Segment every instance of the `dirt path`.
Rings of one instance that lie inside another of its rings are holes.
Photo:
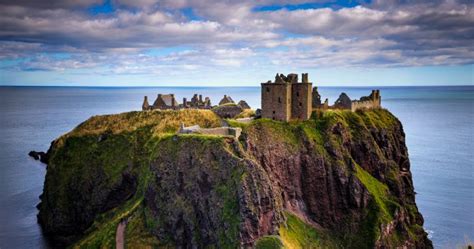
[[[116,235],[116,249],[124,249],[125,241],[125,230],[127,223],[127,221],[126,220],[122,220],[119,224],[117,228]]]

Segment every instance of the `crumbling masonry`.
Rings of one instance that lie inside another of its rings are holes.
[[[345,109],[353,111],[365,108],[377,108],[381,107],[381,98],[379,90],[373,90],[369,96],[365,96],[357,100],[352,100],[343,92],[336,101],[334,105],[329,106],[327,98],[322,104],[320,95],[316,87],[312,88],[312,83],[308,81],[308,73],[302,73],[302,81],[298,83],[298,75],[293,73],[286,76],[282,74],[276,74],[274,82],[269,81],[265,83],[261,83],[261,97],[262,109],[261,114],[263,118],[269,118],[274,120],[287,121],[294,119],[299,120],[305,120],[309,119],[313,110],[321,109],[325,110],[330,109]]]

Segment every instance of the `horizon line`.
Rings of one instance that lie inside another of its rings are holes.
[[[255,87],[260,87],[260,85],[236,86],[237,85],[221,86],[213,86],[215,85],[203,86],[182,85],[176,86],[167,85],[161,86],[134,86],[130,85],[124,86],[117,85],[111,86],[99,86],[87,85],[83,86],[77,85],[0,85],[0,87],[47,87],[70,88],[234,88]],[[356,88],[379,87],[389,88],[392,87],[463,87],[470,86],[474,87],[474,85],[470,84],[460,84],[458,85],[385,85],[387,86],[379,85],[355,85],[357,86],[351,85],[313,85],[319,87],[343,87]]]

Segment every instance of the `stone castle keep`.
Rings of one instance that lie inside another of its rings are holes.
[[[298,75],[293,73],[286,76],[282,74],[276,74],[274,82],[269,81],[265,83],[261,83],[261,101],[262,109],[261,114],[263,118],[267,118],[275,120],[288,121],[293,119],[300,120],[306,120],[310,118],[312,111],[320,109],[324,110],[331,109],[347,109],[353,111],[364,108],[377,108],[381,107],[381,98],[379,90],[373,90],[369,96],[365,96],[357,100],[352,100],[344,93],[341,94],[333,106],[329,106],[327,98],[323,104],[321,101],[321,97],[318,92],[316,87],[313,88],[311,82],[309,82],[307,73],[303,73],[301,82],[298,81]]]
[[[287,76],[277,74],[275,77],[275,82],[268,81],[267,83],[262,83],[262,92],[261,90],[262,98],[262,117],[277,120],[287,121],[291,119],[298,119],[305,120],[309,118],[312,112],[312,84],[308,80],[308,74],[302,74],[302,82],[298,82],[298,74],[290,74]]]

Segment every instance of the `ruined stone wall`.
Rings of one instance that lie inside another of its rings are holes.
[[[372,90],[372,92],[370,96],[361,98],[361,100],[357,101],[353,101],[351,104],[351,110],[354,111],[365,108],[367,109],[374,108],[380,108],[381,106],[381,101],[380,90]]]
[[[291,107],[291,118],[294,119],[307,120],[311,116],[312,108],[312,83],[298,83],[292,84]]]
[[[366,108],[366,109],[375,108],[379,108],[380,106],[380,99],[376,99],[378,100],[364,101],[353,101],[351,105],[351,110],[353,111],[357,111],[355,110]]]
[[[262,117],[277,120],[286,121],[290,120],[291,116],[291,84],[283,83],[262,83],[262,88],[261,92],[262,96]]]

